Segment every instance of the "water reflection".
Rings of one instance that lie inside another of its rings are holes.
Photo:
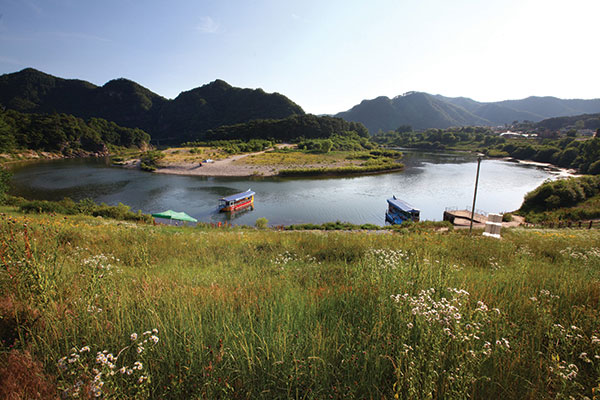
[[[476,167],[476,156],[461,153],[443,154],[404,150],[405,172],[343,178],[228,178],[196,177],[156,174],[110,166],[103,159],[63,160],[22,165],[16,168],[11,193],[28,198],[58,200],[68,197],[78,200],[88,197],[109,204],[123,203],[147,213],[170,209],[181,210],[203,222],[218,222],[233,221],[237,224],[253,225],[257,218],[266,217],[271,225],[285,225],[295,223],[320,223],[339,220],[359,224],[368,223],[383,225],[387,199],[393,194],[420,209],[422,220],[441,220],[445,207],[455,206],[463,208],[471,203]],[[548,172],[535,168],[494,160],[482,161],[477,207],[489,212],[511,211],[519,207],[525,194],[552,175]],[[231,216],[216,211],[219,198],[249,189],[256,191],[254,209]]]

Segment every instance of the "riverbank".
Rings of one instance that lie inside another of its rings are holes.
[[[384,155],[376,154],[372,151],[335,151],[324,153],[318,153],[298,150],[295,145],[281,144],[273,148],[256,152],[231,155],[214,148],[173,148],[162,151],[162,158],[156,163],[156,168],[153,172],[161,174],[213,177],[294,176],[335,176],[369,174],[399,171],[403,168],[402,164]],[[135,166],[137,162],[133,161],[128,166]],[[205,160],[210,157],[209,163]]]
[[[81,150],[70,155],[66,155],[60,152],[53,152],[29,150],[20,151],[9,153],[0,153],[0,164],[9,164],[22,162],[46,160],[54,160],[76,158],[103,157],[109,156],[109,151],[99,152],[92,152]]]

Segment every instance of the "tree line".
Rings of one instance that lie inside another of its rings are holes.
[[[401,126],[400,130],[377,134],[372,140],[382,145],[439,150],[454,148],[468,149],[478,151],[493,157],[512,157],[518,159],[548,163],[562,167],[575,169],[584,174],[600,175],[600,138],[595,137],[581,140],[573,137],[567,137],[559,139],[539,138],[508,139],[502,136],[494,134],[489,128],[479,127],[470,127],[446,129],[432,129],[418,133]]]
[[[126,128],[100,118],[91,118],[87,121],[72,115],[64,114],[35,114],[23,113],[12,110],[0,110],[0,152],[10,152],[27,149],[54,152],[60,152],[66,155],[74,155],[82,151],[87,152],[105,152],[108,145],[124,147],[143,147],[150,141],[150,136],[139,128]]]

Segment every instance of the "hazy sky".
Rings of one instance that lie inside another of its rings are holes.
[[[489,101],[548,95],[564,98],[600,98],[600,26],[600,0],[309,0],[297,1],[275,0],[170,0],[0,0],[0,74],[32,67],[63,78],[77,78],[101,85],[114,78],[128,78],[167,98],[173,98],[182,92],[220,78],[235,86],[257,88],[284,94],[311,113],[334,113],[345,110],[365,99],[385,95],[391,97],[413,90],[449,96],[465,96],[481,101]]]

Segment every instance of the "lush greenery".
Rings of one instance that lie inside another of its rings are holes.
[[[447,221],[424,221],[416,223],[409,221],[403,223],[399,225],[390,225],[382,226],[371,224],[364,224],[358,225],[346,222],[337,221],[335,222],[329,222],[321,224],[314,224],[310,223],[300,224],[293,224],[285,227],[286,230],[323,230],[327,231],[334,230],[354,231],[363,230],[383,230],[406,231],[427,231],[445,229],[453,229],[453,225]]]
[[[279,171],[279,176],[285,177],[300,176],[338,175],[362,174],[383,172],[399,170],[403,169],[403,164],[393,161],[389,161],[387,162],[380,162],[372,164],[348,166],[332,167],[321,167],[299,168],[290,168]]]
[[[235,154],[253,152],[257,152],[271,148],[275,145],[273,141],[262,139],[252,139],[247,141],[239,140],[228,140],[206,141],[197,141],[184,143],[183,146],[194,147],[208,147],[221,150],[228,154]],[[192,154],[200,151],[191,149]]]
[[[518,139],[507,139],[498,135],[493,135],[485,128],[464,127],[445,130],[433,129],[422,132],[403,132],[393,131],[379,134],[372,139],[376,142],[386,146],[397,146],[430,149],[455,149],[476,151],[481,152],[493,157],[513,157],[517,159],[549,163],[562,167],[576,169],[582,173],[596,175],[600,174],[600,138],[577,139],[570,137],[559,139],[528,138]]]
[[[444,129],[430,129],[420,132],[409,130],[402,126],[396,131],[381,132],[373,137],[373,141],[385,146],[394,146],[437,150],[441,150],[451,148],[463,148],[467,145],[469,149],[478,150],[482,150],[489,146],[505,143],[505,139],[496,135],[492,135],[489,128],[479,127],[469,127]]]
[[[589,129],[595,131],[600,128],[600,113],[594,114],[586,114],[571,116],[558,117],[546,119],[537,123],[530,125],[530,128],[537,129],[548,129],[553,131],[557,131],[571,129]]]
[[[316,232],[276,232],[268,230],[158,227],[123,223],[82,216],[23,215],[6,207],[0,217],[0,347],[0,398],[50,397],[57,392],[66,397],[102,395],[106,398],[396,398],[502,398],[509,399],[592,398],[600,388],[600,309],[597,283],[600,278],[599,230],[505,230],[501,241],[459,232],[434,233],[430,231],[399,234]]]
[[[556,221],[573,221],[600,218],[600,176],[585,176],[581,177],[545,182],[533,191],[527,194],[518,213],[525,215],[530,222]]]
[[[140,156],[140,168],[145,171],[151,172],[156,170],[158,168],[160,160],[164,158],[165,154],[160,151],[154,150],[153,150],[142,153]]]
[[[149,135],[140,129],[125,128],[102,119],[92,118],[87,121],[67,114],[28,114],[10,110],[0,110],[0,152],[15,152],[21,150],[34,150],[52,152],[58,152],[68,156],[77,155],[84,153],[106,153],[109,146],[128,147],[143,147],[147,145],[150,139]]]
[[[6,193],[7,193],[10,187],[10,183],[12,176],[12,172],[5,168],[0,166],[0,205],[5,199]]]
[[[66,198],[60,201],[34,200],[28,200],[18,197],[9,196],[4,199],[4,203],[13,206],[18,207],[19,211],[27,214],[34,213],[48,213],[70,215],[88,215],[126,221],[133,221],[149,223],[153,223],[153,218],[148,214],[144,214],[139,210],[136,212],[132,212],[129,206],[120,203],[115,206],[111,206],[104,203],[98,205],[92,199],[84,199],[76,202],[69,198]]]
[[[513,140],[489,149],[502,152],[515,158],[550,163],[561,167],[577,169],[580,173],[596,175],[600,174],[600,138],[593,138],[585,140],[577,140],[573,138],[568,137],[558,140],[545,139],[538,142],[533,142],[530,140]]]
[[[336,118],[324,116],[306,115],[294,115],[287,118],[275,120],[271,119],[259,120],[255,120],[245,123],[219,127],[208,131],[205,135],[201,135],[200,139],[207,140],[249,140],[258,138],[279,141],[297,142],[305,139],[324,138],[328,138],[335,135],[346,135],[351,132],[361,137],[368,138],[369,136],[367,129],[360,123],[347,122],[340,118]]]
[[[102,118],[130,128],[140,128],[151,134],[153,139],[161,143],[179,143],[196,138],[201,133],[219,126],[246,122],[258,118],[282,118],[295,114],[304,114],[303,109],[284,96],[276,93],[268,94],[259,88],[255,90],[235,88],[220,80],[182,93],[174,100],[167,100],[134,82],[124,79],[115,79],[100,87],[84,81],[61,79],[30,68],[16,73],[0,75],[0,104],[7,108],[22,112],[47,113],[64,113],[87,119],[93,117]]]

